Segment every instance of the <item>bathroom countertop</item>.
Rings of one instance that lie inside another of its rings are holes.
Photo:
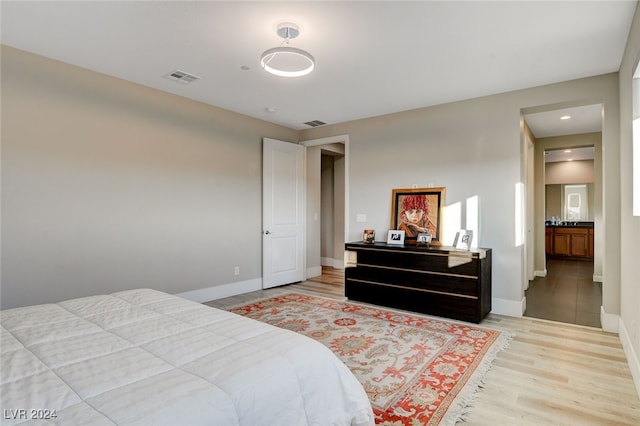
[[[552,226],[551,221],[546,221],[544,226],[551,228],[594,228],[594,222],[579,221],[575,222],[569,221],[564,222],[561,224],[553,225]]]

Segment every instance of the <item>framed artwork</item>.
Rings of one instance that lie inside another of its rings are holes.
[[[391,229],[404,231],[406,243],[417,244],[417,239],[419,233],[429,233],[431,236],[430,245],[441,246],[442,234],[443,211],[445,200],[445,187],[436,187],[434,188],[421,188],[393,189],[392,194]]]
[[[470,250],[473,236],[473,230],[461,230],[456,233],[456,236],[454,242],[454,247],[459,249]]]
[[[363,233],[363,241],[364,243],[373,244],[375,243],[375,230],[365,229]]]
[[[394,244],[403,245],[405,242],[405,231],[401,230],[389,230],[388,233],[387,244]]]

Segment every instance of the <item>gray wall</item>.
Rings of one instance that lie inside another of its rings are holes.
[[[594,160],[580,160],[582,161],[562,162],[551,162],[545,163],[545,184],[566,184],[587,183],[591,183],[595,182],[595,175]]]
[[[261,278],[261,154],[262,136],[297,142],[298,132],[3,46],[2,51],[2,309],[139,287],[149,287],[174,293]],[[240,266],[240,276],[233,275],[235,265]]]
[[[330,155],[322,155],[322,169],[321,180],[322,178],[321,193],[322,204],[321,211],[321,230],[322,237],[320,258],[325,259],[322,264],[334,265],[329,259],[334,259],[334,197],[334,156]]]

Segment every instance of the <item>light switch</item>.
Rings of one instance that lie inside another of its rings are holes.
[[[366,214],[357,214],[356,217],[356,222],[366,222]]]

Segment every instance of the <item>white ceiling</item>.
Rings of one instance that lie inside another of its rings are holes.
[[[527,124],[536,138],[598,132],[602,130],[602,104],[594,104],[575,107],[558,109],[525,115],[525,120]],[[562,117],[570,117],[567,119],[562,119]]]
[[[300,2],[213,2],[209,1],[39,2],[1,1],[1,37],[4,44],[295,129],[304,129],[307,121],[320,120],[330,124],[618,71],[637,1],[472,1]],[[274,28],[284,21],[296,22],[301,34],[290,45],[307,50],[317,59],[316,69],[311,75],[288,80],[265,73],[258,65],[262,51],[281,44]],[[177,68],[203,78],[187,86],[167,80],[163,76]],[[543,116],[536,116],[535,132],[548,132]]]
[[[595,153],[595,148],[592,146],[588,147],[584,147],[567,149],[562,149],[545,151],[545,162],[549,163],[550,162],[578,161],[587,160],[593,160]]]

